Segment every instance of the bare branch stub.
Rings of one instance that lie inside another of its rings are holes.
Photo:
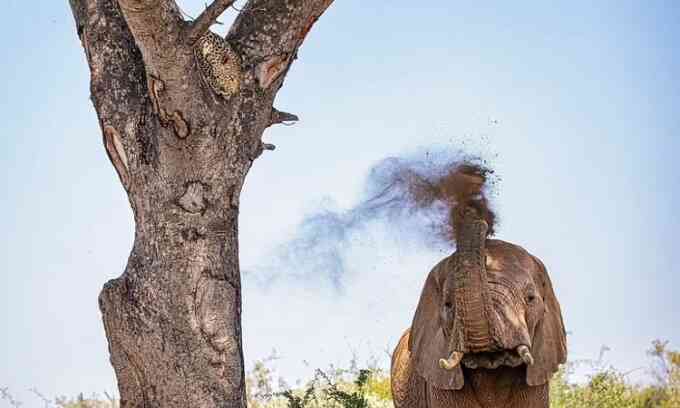
[[[219,16],[235,2],[235,0],[215,0],[209,5],[189,27],[187,33],[187,40],[190,45],[195,44],[209,29],[216,21]]]
[[[270,126],[272,125],[284,123],[289,122],[295,122],[299,121],[299,117],[296,115],[291,113],[280,111],[274,108],[273,108],[271,113],[270,120]]]

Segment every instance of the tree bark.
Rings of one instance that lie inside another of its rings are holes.
[[[216,19],[233,1],[216,0],[193,22],[184,21],[174,0],[69,0],[91,72],[91,97],[102,128],[104,147],[128,195],[135,219],[135,239],[126,269],[119,278],[107,282],[98,298],[123,407],[244,407],[244,371],[241,334],[241,288],[238,255],[238,226],[239,196],[246,175],[254,160],[269,146],[261,142],[262,133],[270,125],[298,117],[273,109],[273,100],[308,31],[333,0],[250,0],[240,13],[226,39],[240,57],[241,81],[238,92],[229,98],[219,96],[203,81],[194,57],[194,45]]]

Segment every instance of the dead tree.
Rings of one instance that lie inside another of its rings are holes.
[[[100,123],[105,149],[129,198],[135,221],[135,240],[126,269],[119,278],[107,282],[98,298],[123,407],[245,407],[241,325],[241,290],[237,241],[239,197],[246,175],[254,160],[265,150],[274,147],[262,143],[261,136],[266,127],[297,117],[273,109],[273,101],[310,28],[334,0],[249,0],[238,15],[225,40],[210,32],[209,28],[234,0],[214,0],[197,19],[185,22],[175,0],[69,0],[91,72],[91,97]]]

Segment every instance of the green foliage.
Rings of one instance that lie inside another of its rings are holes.
[[[315,390],[313,386],[308,386],[301,396],[295,394],[294,390],[287,390],[280,393],[279,395],[285,398],[287,402],[289,408],[305,408],[311,406],[311,403],[316,400]]]
[[[564,377],[555,379],[551,384],[551,407],[558,408],[578,408],[582,407],[605,408],[630,408],[645,407],[640,404],[638,392],[635,387],[630,386],[626,384],[621,374],[612,370],[607,370],[593,375],[585,385],[568,384],[564,379]]]
[[[108,397],[108,401],[101,400],[97,395],[94,395],[90,398],[85,398],[81,392],[76,398],[58,397],[54,400],[54,405],[45,404],[46,407],[50,407],[55,406],[59,408],[116,408],[120,405],[117,401],[112,398]]]
[[[605,348],[601,351],[600,358],[596,361],[587,361],[572,362],[562,367],[551,382],[551,408],[680,408],[680,352],[669,350],[667,342],[654,341],[648,353],[652,359],[651,382],[644,386],[631,384],[626,379],[627,374],[602,364]],[[339,408],[380,408],[392,406],[389,378],[384,372],[377,368],[357,370],[356,361],[352,361],[349,369],[345,370],[332,368],[328,373],[318,370],[314,380],[309,382],[304,395],[310,397],[304,400],[300,398],[287,401],[287,405],[266,405],[265,408],[316,408],[320,407]],[[570,382],[577,365],[589,365],[594,371],[585,382]],[[287,391],[294,395],[301,395],[291,391]]]
[[[328,386],[325,392],[329,400],[337,402],[343,407],[348,408],[369,408],[368,402],[366,398],[366,388],[371,374],[370,370],[363,369],[358,372],[355,380],[354,381],[354,390],[348,391],[341,390],[338,385],[333,383],[323,371],[319,370],[317,372],[317,376],[320,376],[326,380],[328,384]]]
[[[575,363],[569,363],[558,372],[551,383],[551,408],[580,408],[584,407],[603,408],[680,408],[680,353],[668,349],[668,343],[656,340],[652,344],[652,348],[647,353],[652,359],[652,383],[646,386],[633,385],[626,382],[626,375],[610,367],[600,367],[594,374],[590,376],[585,384],[570,383],[568,379],[574,368]]]
[[[316,370],[314,377],[303,386],[292,389],[279,378],[279,386],[275,388],[272,371],[264,363],[273,359],[269,358],[264,361],[259,361],[255,363],[252,370],[248,372],[246,381],[248,402],[249,407],[264,408],[383,408],[392,407],[388,376],[373,362],[371,368],[359,369],[355,359],[350,362],[349,368],[345,369],[331,366],[328,370]],[[276,388],[283,391],[275,392]]]
[[[650,379],[645,386],[632,384],[626,379],[628,375],[602,364],[603,351],[597,361],[583,361],[571,362],[562,367],[551,382],[551,408],[680,408],[680,352],[670,349],[667,342],[656,340],[648,352],[651,362]],[[293,389],[280,379],[275,386],[273,370],[267,365],[277,358],[274,354],[266,359],[256,362],[246,376],[246,394],[249,408],[392,408],[389,376],[374,361],[369,364],[369,368],[359,369],[355,358],[346,369],[331,367],[327,371],[318,370],[311,380]],[[42,404],[29,406],[38,406],[64,408],[118,408],[118,401],[106,394],[108,401],[99,399],[96,395],[86,399],[82,394],[72,399],[60,397],[50,401],[36,390],[30,390]],[[594,371],[585,381],[571,382],[576,366],[588,364]],[[0,400],[14,407],[26,406],[13,398],[8,388],[0,388]]]
[[[119,401],[105,392],[106,400],[101,399],[99,395],[95,394],[88,398],[81,393],[74,398],[70,398],[63,396],[57,397],[53,400],[46,397],[35,388],[29,390],[38,402],[26,406],[31,406],[49,408],[119,408]],[[23,402],[16,400],[12,395],[7,387],[0,389],[0,401],[4,401],[12,407],[24,407]]]
[[[659,407],[664,408],[675,408],[680,407],[680,351],[668,350],[668,341],[664,342],[656,339],[652,344],[652,348],[648,351],[648,355],[654,359],[655,365],[652,372],[656,382],[655,392],[651,396],[654,401],[658,401]]]
[[[392,400],[390,379],[389,376],[385,375],[380,371],[373,371],[370,377],[366,386],[366,391],[369,396],[373,396],[381,400]]]
[[[248,406],[254,408],[260,408],[265,406],[264,402],[270,399],[273,394],[272,375],[272,371],[265,365],[276,358],[273,353],[272,356],[260,361],[255,362],[253,369],[248,374],[246,378],[246,398],[248,402]]]

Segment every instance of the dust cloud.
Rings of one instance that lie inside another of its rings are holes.
[[[367,230],[379,225],[384,228],[388,236],[423,250],[450,251],[455,247],[455,236],[461,208],[470,205],[489,223],[489,236],[495,232],[496,216],[490,207],[488,196],[493,193],[498,180],[485,160],[457,151],[446,150],[434,151],[429,150],[401,157],[384,158],[367,172],[363,190],[354,206],[345,210],[323,206],[305,216],[287,241],[281,243],[263,263],[243,272],[247,280],[256,281],[259,287],[270,287],[280,280],[292,279],[309,285],[324,280],[340,293],[344,288],[343,282],[353,260],[348,256],[353,247],[371,245],[362,240]],[[376,245],[372,250],[379,254],[380,248]]]

